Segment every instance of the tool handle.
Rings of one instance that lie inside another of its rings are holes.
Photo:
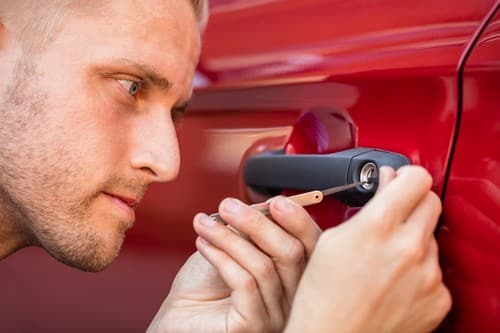
[[[290,200],[301,206],[307,206],[319,203],[323,200],[323,195],[321,191],[314,190],[316,191],[311,191],[287,197]],[[269,202],[267,201],[265,202],[251,205],[252,208],[256,209],[260,212],[265,215],[270,215],[269,206]],[[226,224],[217,212],[208,216],[214,221]]]
[[[294,202],[301,206],[307,206],[319,203],[323,200],[323,194],[321,191],[315,190],[316,191],[312,191],[299,194],[288,197],[288,199],[289,199]]]

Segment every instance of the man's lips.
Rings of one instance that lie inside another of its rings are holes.
[[[122,201],[132,208],[134,208],[136,207],[138,203],[135,199],[122,196],[110,193],[106,193],[106,194],[116,198]]]
[[[128,197],[124,195],[120,195],[107,192],[102,193],[109,198],[113,204],[115,208],[119,209],[114,211],[119,213],[123,220],[128,222],[131,226],[135,219],[135,208],[138,203],[140,199],[136,199],[132,197]]]

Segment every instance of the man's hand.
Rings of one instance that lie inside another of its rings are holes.
[[[431,191],[432,179],[424,169],[416,166],[400,168],[396,174],[391,168],[382,168],[378,193],[363,209],[348,222],[324,232],[318,242],[314,253],[299,285],[286,332],[429,332],[437,326],[451,307],[451,298],[448,289],[444,286],[438,260],[437,244],[433,234],[441,209],[440,199]]]
[[[229,226],[214,222],[206,214],[198,214],[194,219],[194,227],[199,236],[196,242],[198,252],[191,256],[176,277],[170,293],[152,323],[148,331],[153,332],[281,332],[286,324],[291,306],[301,275],[321,233],[320,229],[303,208],[284,197],[275,197],[270,203],[270,210],[273,221],[256,210],[235,199],[224,199],[219,208],[219,213]]]

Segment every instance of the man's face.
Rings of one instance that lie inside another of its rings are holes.
[[[94,15],[70,15],[65,19],[53,41],[36,57],[29,57],[10,74],[24,78],[17,85],[11,82],[0,106],[0,202],[6,203],[9,215],[16,220],[27,236],[64,263],[86,270],[97,271],[107,266],[118,254],[125,232],[134,222],[134,206],[143,196],[149,184],[156,181],[168,181],[176,177],[179,167],[179,154],[174,124],[172,117],[190,98],[192,80],[200,49],[199,33],[191,4],[187,0],[154,0],[145,2],[115,1]]]

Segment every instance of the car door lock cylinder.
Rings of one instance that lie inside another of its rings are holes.
[[[364,183],[361,185],[364,189],[368,190],[372,190],[375,186],[375,182],[378,178],[378,170],[376,165],[372,162],[367,162],[369,163],[364,164],[360,171],[359,180]]]

